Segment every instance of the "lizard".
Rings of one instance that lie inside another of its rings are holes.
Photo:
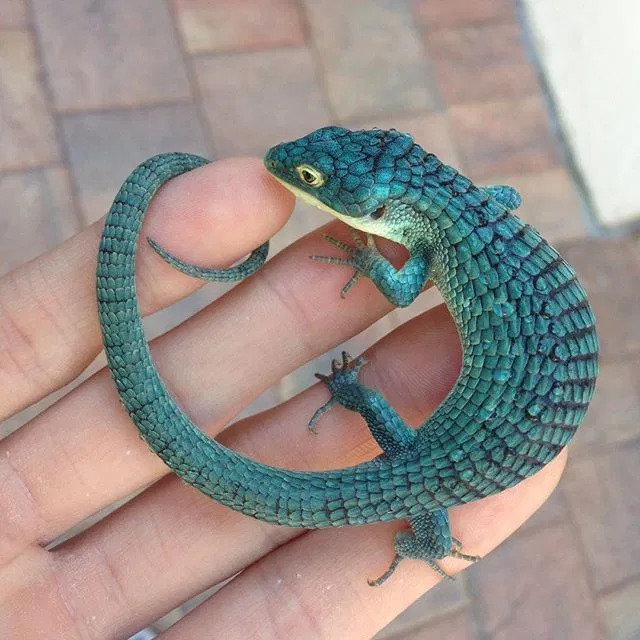
[[[378,129],[356,131],[328,125],[294,141],[277,144],[264,156],[265,169],[291,192],[351,226],[354,245],[326,237],[344,255],[311,257],[355,270],[340,294],[344,297],[359,277],[367,276],[394,306],[408,306],[430,280],[438,287],[454,321],[462,347],[462,366],[456,383],[435,412],[416,429],[409,427],[379,392],[357,381],[365,359],[344,355],[328,376],[317,374],[330,390],[330,399],[310,420],[313,429],[326,410],[337,404],[362,415],[383,453],[373,460],[342,469],[313,472],[284,469],[258,463],[227,448],[199,431],[172,397],[154,365],[144,333],[136,296],[135,255],[143,217],[156,190],[169,179],[205,164],[207,159],[184,153],[159,154],[142,163],[124,182],[107,216],[100,244],[97,268],[98,313],[109,368],[123,404],[147,444],[183,480],[220,503],[242,513],[270,523],[311,529],[406,519],[410,527],[395,534],[395,555],[387,571],[368,584],[381,585],[404,558],[422,559],[441,575],[446,575],[437,561],[450,556],[476,561],[451,534],[447,509],[501,492],[535,473],[554,458],[575,434],[592,397],[598,370],[598,343],[593,312],[573,269],[539,233],[513,213],[522,200],[515,189],[506,185],[478,186],[416,143],[408,133]],[[268,242],[253,251],[243,262],[223,270],[188,264],[148,238],[149,243],[163,259],[180,271],[205,280],[238,281],[256,272],[267,260]],[[404,245],[410,254],[398,270],[376,248],[374,235]]]

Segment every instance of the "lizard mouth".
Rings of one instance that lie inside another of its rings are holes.
[[[307,192],[294,185],[291,184],[280,178],[274,174],[270,174],[274,178],[288,190],[294,194],[298,198],[310,205],[327,212],[336,217],[342,219],[347,218]]]
[[[339,212],[333,209],[317,198],[300,188],[291,184],[272,173],[272,177],[274,178],[288,190],[301,200],[310,205],[326,212],[351,227],[367,233],[390,239],[397,242],[398,240],[393,233],[390,233],[382,219],[375,219],[369,216],[357,217],[350,216]]]

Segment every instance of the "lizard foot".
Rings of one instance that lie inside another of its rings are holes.
[[[375,241],[372,235],[367,234],[367,243],[365,244],[360,236],[355,229],[349,228],[356,246],[351,246],[326,234],[322,237],[334,246],[348,254],[348,258],[331,257],[314,255],[309,257],[316,261],[327,263],[354,267],[355,271],[353,275],[341,290],[341,296],[343,299],[359,279],[362,275],[368,276],[374,263],[382,257],[375,244]]]
[[[465,554],[460,551],[461,543],[450,535],[448,515],[446,509],[437,509],[423,515],[414,517],[410,519],[411,530],[398,532],[395,538],[395,549],[396,553],[390,566],[380,577],[374,580],[368,580],[369,586],[378,586],[384,583],[393,573],[402,559],[407,558],[419,559],[428,564],[437,574],[450,580],[455,579],[450,576],[438,565],[436,561],[445,557],[450,556],[472,562],[479,561],[479,557]]]
[[[482,558],[480,556],[468,555],[461,552],[463,547],[462,542],[456,538],[452,536],[451,538],[452,546],[451,550],[449,554],[450,556],[465,560],[472,562],[476,562]]]
[[[330,400],[317,410],[313,415],[308,424],[308,428],[315,433],[317,424],[322,415],[335,405],[342,404],[341,399],[341,392],[349,388],[359,387],[357,379],[361,368],[368,360],[363,356],[353,359],[346,351],[342,351],[342,362],[335,360],[332,361],[332,372],[329,376],[318,373],[314,376],[325,383],[331,394]]]

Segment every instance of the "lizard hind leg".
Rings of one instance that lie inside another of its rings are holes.
[[[362,356],[354,359],[346,352],[342,352],[342,363],[335,360],[332,364],[332,372],[330,376],[315,374],[318,378],[326,384],[331,394],[331,399],[315,412],[309,423],[309,428],[314,432],[318,421],[330,408],[338,404],[361,415],[365,420],[371,433],[382,449],[386,458],[396,458],[408,454],[416,436],[416,431],[410,427],[406,423],[388,403],[380,393],[364,386],[358,382],[359,370],[368,361]]]
[[[358,378],[360,370],[367,362],[367,359],[363,356],[354,359],[346,351],[342,351],[342,363],[334,359],[331,366],[332,370],[331,374],[327,375],[316,373],[315,377],[325,384],[331,393],[331,399],[316,411],[309,422],[308,427],[312,432],[316,433],[316,427],[319,420],[329,409],[341,403],[338,398],[338,394],[339,390],[351,386],[356,390],[358,387]]]
[[[467,555],[460,552],[461,543],[451,536],[448,513],[445,509],[436,509],[414,517],[409,520],[411,530],[398,532],[395,537],[395,548],[396,554],[389,568],[378,579],[368,581],[369,586],[380,586],[393,574],[402,558],[409,558],[421,560],[425,562],[442,577],[453,578],[444,572],[436,561],[449,556],[453,556],[473,562],[477,561],[480,557]]]

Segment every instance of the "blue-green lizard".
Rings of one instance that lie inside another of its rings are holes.
[[[322,376],[332,397],[311,419],[313,428],[324,411],[337,403],[361,414],[384,453],[375,460],[344,469],[321,472],[292,471],[263,465],[229,450],[203,434],[180,409],[166,389],[150,357],[138,309],[135,282],[135,255],[142,219],[155,192],[166,180],[207,163],[200,157],[178,153],[157,155],[140,165],[123,184],[108,215],[100,245],[97,274],[99,314],[108,363],[122,401],[146,442],[180,478],[226,506],[268,522],[311,529],[408,518],[410,529],[395,535],[395,558],[387,572],[370,584],[381,584],[404,557],[421,559],[443,574],[436,561],[449,555],[470,559],[450,532],[447,508],[495,494],[522,481],[554,458],[573,436],[592,398],[597,370],[597,342],[592,311],[573,270],[533,228],[510,213],[521,204],[516,190],[506,186],[479,187],[415,143],[411,136],[392,130],[351,131],[340,127],[325,127],[297,140],[275,146],[264,157],[266,169],[292,192],[368,235],[366,244],[356,235],[355,247],[327,237],[345,256],[317,259],[354,268],[355,272],[343,290],[344,296],[359,276],[368,276],[391,304],[410,305],[430,278],[441,292],[455,322],[462,345],[462,368],[457,382],[442,404],[416,431],[408,426],[380,394],[357,383],[362,360],[345,355],[330,376]],[[268,243],[255,250],[242,264],[226,269],[206,269],[183,262],[149,240],[162,258],[185,273],[208,280],[240,280],[254,273],[266,260]],[[398,271],[379,253],[370,233],[405,245],[410,255]]]

